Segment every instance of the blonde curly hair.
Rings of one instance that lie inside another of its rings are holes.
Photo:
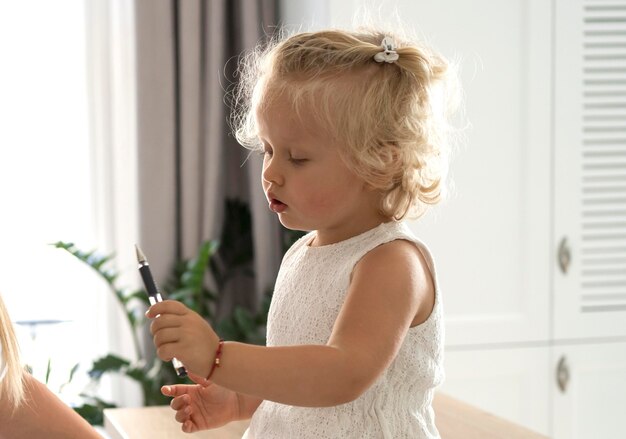
[[[381,214],[397,220],[422,215],[428,206],[440,201],[447,168],[450,125],[448,121],[457,84],[449,63],[443,57],[424,45],[415,43],[392,33],[368,29],[356,31],[330,30],[276,37],[264,48],[258,48],[242,57],[239,68],[239,80],[234,97],[233,128],[240,144],[251,150],[261,149],[255,112],[266,107],[279,96],[287,96],[297,116],[305,107],[314,115],[315,122],[342,145],[340,155],[348,167],[365,182],[381,193]],[[392,37],[396,44],[399,59],[392,63],[376,62],[373,57],[382,50],[381,43],[384,37]]]

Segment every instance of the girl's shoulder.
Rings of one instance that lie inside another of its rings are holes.
[[[411,229],[405,222],[399,221],[393,221],[388,223],[384,223],[377,227],[365,246],[364,249],[368,253],[377,248],[383,246],[391,250],[400,250],[407,247],[416,247],[424,256],[429,265],[432,265],[432,255],[430,249],[421,239],[417,238]]]
[[[396,228],[393,233],[393,241],[403,241],[411,244],[419,250],[420,254],[423,258],[423,261],[434,276],[435,268],[435,261],[432,252],[425,242],[416,236],[407,224],[403,222],[398,222]]]
[[[369,267],[382,266],[395,267],[404,271],[421,271],[434,275],[434,265],[431,254],[427,247],[409,231],[398,230],[398,233],[394,233],[387,236],[377,242],[362,255],[357,264],[361,269],[365,268],[367,272]]]
[[[413,232],[407,224],[403,222],[391,222],[383,225],[376,237],[372,241],[369,247],[362,255],[359,259],[359,264],[365,260],[370,264],[374,264],[386,261],[391,261],[400,266],[417,268],[429,273],[436,288],[438,287],[438,282],[434,258],[429,248],[421,239],[417,238]]]

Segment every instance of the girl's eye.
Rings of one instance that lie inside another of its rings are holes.
[[[289,159],[292,164],[297,165],[301,165],[308,161],[308,159],[303,158],[299,158],[301,159],[291,157],[290,159]]]

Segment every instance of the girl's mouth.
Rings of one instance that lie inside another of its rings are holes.
[[[269,206],[272,211],[276,213],[282,213],[287,207],[287,205],[283,203],[279,200],[274,198],[271,198],[269,202]]]

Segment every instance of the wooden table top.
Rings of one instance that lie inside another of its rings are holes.
[[[175,421],[173,411],[167,406],[154,407],[106,409],[104,412],[106,433],[113,439],[176,439],[191,438],[214,439],[240,439],[247,428],[248,421],[238,421],[217,429],[190,434],[182,432],[179,423]],[[436,416],[436,424],[443,439],[547,439],[547,437],[450,397],[442,394],[436,394],[433,404]]]

